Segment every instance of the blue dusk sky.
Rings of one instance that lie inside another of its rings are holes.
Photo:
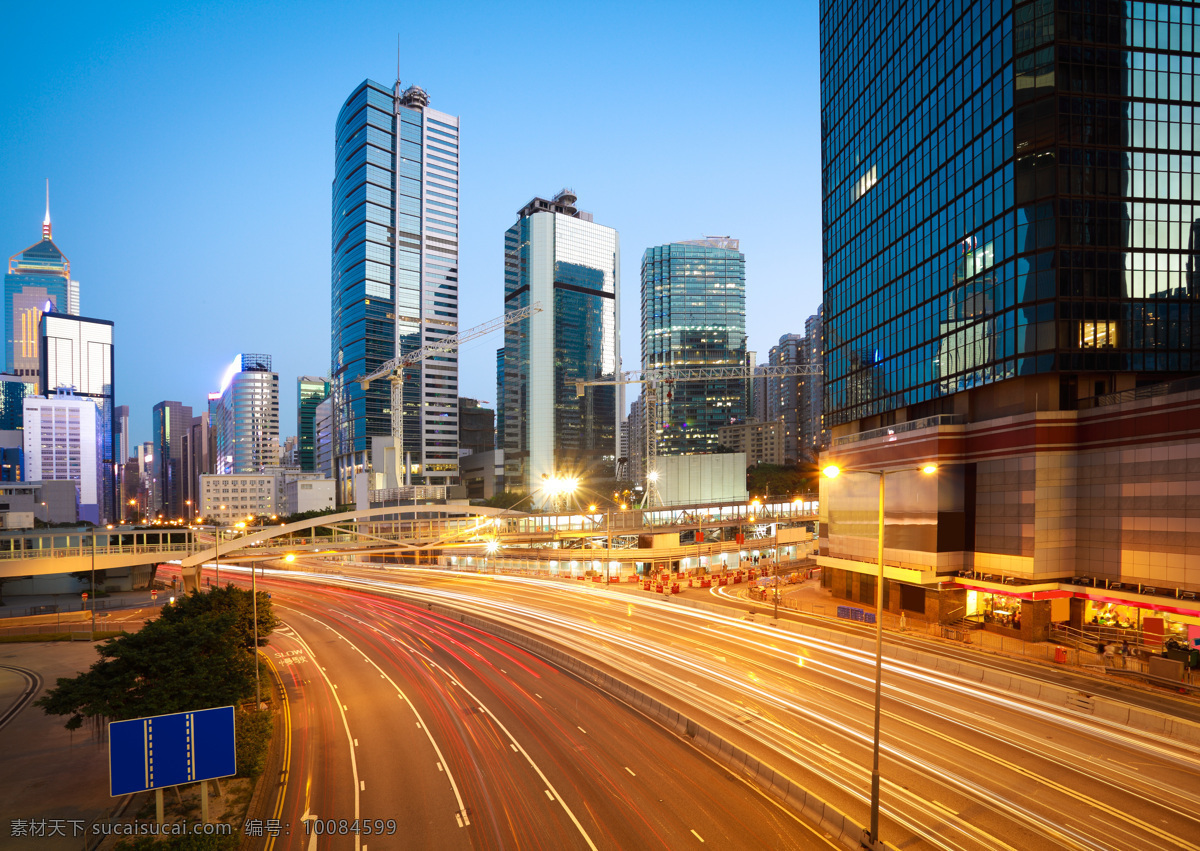
[[[390,85],[396,76],[396,35],[401,34],[400,77],[427,90],[432,106],[462,118],[460,329],[501,315],[503,234],[525,201],[570,186],[596,221],[620,231],[624,367],[640,367],[640,259],[647,246],[708,235],[734,235],[746,255],[748,342],[762,363],[781,334],[800,331],[821,300],[818,3],[801,3],[392,3],[13,4],[6,9],[0,78],[5,126],[0,154],[0,252],[8,257],[40,239],[44,178],[50,178],[54,237],[80,283],[82,315],[115,321],[117,403],[130,406],[131,442],[150,439],[152,405],[174,399],[201,411],[237,352],[267,352],[281,378],[280,436],[296,433],[296,376],[328,374],[330,361],[330,225],[334,122],[344,100],[365,77]],[[495,403],[494,336],[465,345],[460,358],[460,394]]]

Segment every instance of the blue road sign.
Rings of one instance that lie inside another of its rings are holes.
[[[234,708],[230,706],[191,712],[186,712],[109,723],[110,794],[115,797],[137,792],[234,775],[236,770],[234,727]]]

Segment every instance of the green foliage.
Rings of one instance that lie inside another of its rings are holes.
[[[178,623],[213,613],[229,614],[233,616],[233,636],[242,647],[250,648],[254,647],[254,625],[253,596],[250,590],[229,584],[224,587],[213,588],[206,591],[196,591],[178,598],[175,604],[163,608],[160,620],[170,623]],[[257,597],[259,646],[267,645],[267,637],[281,624],[273,611],[270,597],[267,592],[259,591]]]
[[[284,516],[279,516],[277,521],[271,521],[281,524],[288,524],[298,522],[305,520],[338,513],[343,509],[340,508],[329,508],[331,509],[313,510],[307,511]],[[353,510],[353,506],[346,510]]]
[[[67,729],[78,729],[86,719],[92,724],[235,704],[254,692],[254,663],[252,655],[229,636],[236,633],[237,619],[232,612],[212,612],[174,622],[163,619],[148,622],[140,631],[107,641],[96,648],[101,658],[89,670],[73,678],[59,678],[56,686],[36,702],[47,714],[68,716]]]
[[[491,507],[504,509],[511,508],[527,498],[527,494],[519,491],[506,491],[489,498],[483,502],[483,505]]]
[[[265,769],[269,746],[273,731],[274,715],[273,711],[240,712],[236,715],[235,728],[235,740],[238,776],[252,778],[258,777]]]
[[[818,484],[815,464],[804,463],[791,465],[759,464],[747,470],[747,488],[751,496],[766,500],[775,498],[782,499],[792,498],[816,492]]]

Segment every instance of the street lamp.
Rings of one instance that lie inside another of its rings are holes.
[[[930,463],[917,468],[904,468],[893,470],[861,469],[848,469],[844,471],[835,464],[827,465],[821,472],[830,479],[836,478],[841,472],[861,472],[877,475],[879,482],[878,507],[878,532],[877,555],[878,568],[876,594],[876,658],[872,771],[871,786],[871,818],[869,831],[863,843],[864,847],[882,851],[886,847],[879,841],[879,798],[880,776],[879,766],[883,627],[884,540],[885,500],[885,478],[888,473],[920,471],[928,476],[937,470],[937,464]]]

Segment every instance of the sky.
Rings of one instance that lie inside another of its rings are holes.
[[[202,411],[229,363],[241,352],[269,353],[280,376],[280,437],[296,433],[296,377],[328,374],[330,361],[330,234],[334,123],[343,101],[365,77],[390,85],[396,78],[398,34],[400,79],[426,89],[435,108],[461,117],[460,330],[503,314],[503,234],[527,200],[572,187],[582,208],[620,233],[623,368],[640,367],[640,259],[647,247],[711,234],[737,237],[746,256],[748,345],[762,364],[782,333],[799,333],[821,299],[818,3],[793,3],[379,3],[15,4],[6,11],[0,82],[5,128],[0,142],[0,254],[11,257],[39,239],[47,177],[55,239],[80,283],[82,315],[115,321],[116,404],[130,406],[131,444],[150,439],[152,405],[170,399]],[[460,394],[494,403],[497,336],[471,342],[460,353]]]

